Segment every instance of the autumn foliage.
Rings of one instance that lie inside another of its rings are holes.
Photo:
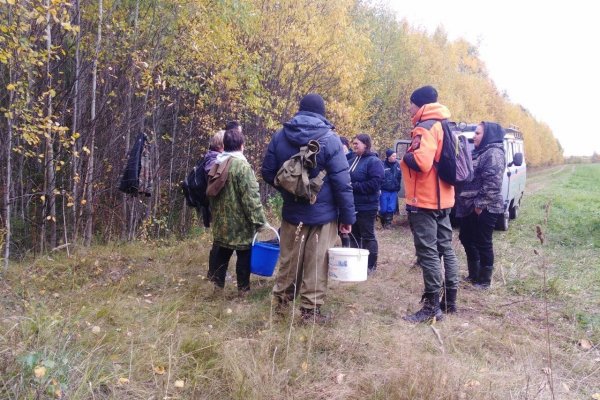
[[[328,116],[340,135],[350,137],[362,131],[372,134],[377,149],[387,147],[410,132],[408,98],[414,88],[427,83],[438,87],[441,102],[449,107],[455,120],[470,122],[490,120],[519,126],[525,136],[526,156],[530,166],[562,163],[562,151],[549,126],[535,119],[526,109],[498,91],[478,56],[477,47],[463,40],[449,41],[441,28],[432,35],[399,20],[390,10],[355,0],[225,0],[221,1],[145,0],[0,0],[0,127],[4,233],[17,256],[32,250],[47,251],[63,243],[121,239],[187,232],[193,214],[185,206],[178,186],[192,164],[205,152],[209,136],[229,119],[241,120],[247,137],[246,155],[256,168],[275,128],[296,112],[298,100],[307,92],[318,92],[326,99]],[[145,132],[153,143],[154,194],[148,199],[129,199],[116,190],[129,147],[139,132]]]

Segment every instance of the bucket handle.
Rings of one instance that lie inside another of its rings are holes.
[[[352,233],[347,233],[349,234],[343,234],[342,237],[342,247],[350,247],[350,241],[349,236],[352,236],[353,239],[359,249],[361,248],[358,243],[357,239],[356,238]],[[345,235],[348,239],[348,246],[344,246],[344,237]]]
[[[271,226],[269,226],[269,230],[270,228],[275,234],[277,238],[278,242],[280,242],[280,237],[276,229]],[[257,231],[253,237],[252,246],[254,246],[256,239],[257,236],[259,232]]]

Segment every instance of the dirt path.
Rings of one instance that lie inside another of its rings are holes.
[[[533,194],[546,187],[556,176],[560,174],[564,171],[568,169],[571,174],[575,169],[575,165],[560,165],[551,167],[537,169],[530,172],[528,172],[526,187],[526,194]]]

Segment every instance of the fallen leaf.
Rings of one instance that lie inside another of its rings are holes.
[[[339,373],[336,378],[336,382],[339,384],[342,384],[345,376],[345,374],[341,373]]]
[[[36,366],[34,370],[34,376],[39,379],[44,377],[46,373],[46,368],[43,366]]]
[[[592,395],[592,399],[595,400],[600,400],[600,393],[596,393]]]
[[[565,392],[569,392],[570,391],[570,387],[565,383],[563,381],[562,386],[565,391]]]
[[[131,381],[127,378],[121,377],[118,380],[118,384],[121,385],[129,384],[130,382]]]
[[[308,369],[308,364],[306,361],[302,363],[301,366],[302,370],[306,373]]]
[[[475,380],[470,380],[465,383],[464,387],[469,388],[471,388],[476,387],[481,385],[479,381]]]
[[[586,351],[591,349],[593,346],[591,342],[587,339],[580,339],[577,344],[581,349]]]
[[[227,314],[232,314],[233,310],[231,308],[227,308],[226,311]]]
[[[176,380],[174,384],[175,387],[178,388],[184,388],[185,384],[186,383],[182,380]]]
[[[154,373],[161,375],[165,374],[166,370],[164,366],[155,366],[153,369]]]
[[[101,328],[98,326],[93,326],[92,328],[92,332],[95,334],[97,334],[101,332]]]

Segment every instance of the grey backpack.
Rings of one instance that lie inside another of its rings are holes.
[[[277,173],[274,180],[274,185],[281,188],[294,195],[298,199],[306,201],[313,205],[316,201],[317,196],[323,185],[326,174],[325,170],[320,171],[318,175],[311,179],[309,177],[310,171],[317,167],[316,155],[320,152],[320,143],[315,140],[311,140],[304,146],[300,147],[300,151],[285,161]]]

